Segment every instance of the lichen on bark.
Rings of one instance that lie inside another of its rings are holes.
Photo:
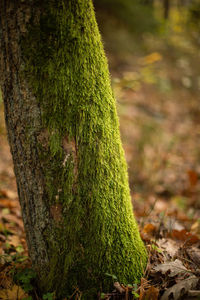
[[[42,121],[42,126],[37,133],[37,148],[44,180],[46,194],[45,203],[49,210],[51,225],[44,229],[42,234],[47,242],[46,253],[48,262],[40,271],[40,266],[36,266],[40,279],[40,287],[46,291],[55,291],[58,297],[67,296],[77,285],[86,299],[94,299],[94,294],[101,288],[108,289],[110,285],[110,279],[106,277],[105,273],[115,274],[120,282],[126,284],[137,280],[142,276],[146,263],[146,251],[141,239],[133,214],[128,184],[127,168],[121,143],[115,101],[111,87],[108,67],[91,0],[46,1],[35,1],[35,11],[21,39],[21,51],[24,64],[21,68],[20,77],[27,81],[30,89],[36,98]],[[27,144],[30,130],[27,123]]]

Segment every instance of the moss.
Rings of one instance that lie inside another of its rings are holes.
[[[25,60],[25,72],[34,93],[38,101],[41,110],[43,123],[43,131],[47,131],[44,144],[41,140],[41,134],[38,138],[38,146],[45,175],[49,205],[53,208],[56,203],[60,205],[61,218],[54,218],[53,233],[46,233],[49,245],[50,264],[42,276],[40,284],[44,290],[56,290],[57,296],[63,296],[71,292],[77,285],[87,299],[94,299],[93,293],[101,288],[108,289],[110,285],[110,279],[105,276],[106,272],[117,275],[119,281],[125,284],[138,280],[141,276],[146,263],[146,251],[140,238],[137,226],[133,214],[128,185],[127,168],[121,143],[115,101],[111,88],[107,63],[97,25],[91,0],[84,1],[80,0],[56,1],[43,1],[39,21],[33,20],[28,33],[22,43]]]

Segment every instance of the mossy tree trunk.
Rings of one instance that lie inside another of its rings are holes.
[[[5,107],[5,115],[9,141],[11,149],[30,256],[34,267],[38,275],[38,282],[42,291],[55,291],[59,298],[71,293],[76,286],[80,289],[86,299],[95,299],[94,294],[102,288],[107,289],[111,286],[105,272],[118,276],[118,280],[126,284],[138,280],[142,274],[146,263],[146,252],[140,237],[133,214],[129,191],[126,164],[120,138],[115,102],[111,88],[107,63],[97,25],[91,0],[42,1],[30,0],[0,0],[1,29],[1,61],[0,65],[1,83]]]

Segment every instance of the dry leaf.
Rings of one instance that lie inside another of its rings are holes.
[[[184,229],[182,230],[172,230],[172,231],[169,235],[171,238],[186,242],[188,243],[186,244],[194,244],[199,241],[199,240],[198,236],[192,234]]]
[[[157,300],[158,298],[159,293],[159,289],[154,287],[155,286],[152,286],[146,291],[145,296],[145,300]]]
[[[12,287],[13,283],[13,279],[11,274],[6,271],[6,267],[3,271],[1,268],[0,277],[0,286],[3,290],[4,287],[4,289],[8,289]],[[0,267],[2,266],[1,264]],[[0,298],[1,300],[1,295]]]
[[[6,226],[2,223],[0,221],[0,232],[4,232],[6,230]]]
[[[17,224],[22,230],[23,228],[23,222],[21,218],[19,218],[12,214],[8,214],[4,216],[3,215],[3,219],[4,219],[8,222],[12,222]]]
[[[194,223],[193,224],[191,227],[191,231],[195,232],[196,233],[200,233],[200,223],[198,220]]]
[[[168,254],[173,258],[175,256],[179,249],[179,246],[176,241],[173,240],[168,238],[169,239],[163,239],[165,238],[161,239],[157,241],[158,247],[159,247],[165,250],[167,253]]]
[[[11,209],[12,208],[18,207],[18,205],[17,201],[4,198],[0,198],[0,207],[3,207]]]
[[[141,59],[142,64],[151,64],[156,62],[162,60],[162,56],[161,54],[157,52],[154,52],[146,56]]]
[[[176,259],[175,261],[162,264],[160,264],[153,268],[155,271],[160,272],[163,274],[169,273],[168,275],[169,277],[173,277],[179,274],[183,273],[187,273],[188,270],[185,268],[180,260]]]
[[[199,299],[200,297],[200,291],[198,290],[191,290],[188,292],[188,296],[191,297],[198,297],[195,299]]]
[[[174,300],[182,299],[183,295],[187,294],[190,289],[195,289],[197,285],[199,279],[195,276],[190,276],[190,277],[186,279],[181,281],[170,288],[166,290],[161,298],[161,300],[165,300],[172,299],[172,294]]]
[[[194,247],[188,248],[185,249],[185,250],[191,261],[195,264],[197,268],[200,268],[200,249],[197,249],[199,248],[192,246]]]
[[[7,300],[21,300],[28,296],[27,295],[22,289],[20,286],[15,285],[10,289],[4,289],[0,291],[0,299]]]
[[[150,223],[149,223],[145,225],[143,229],[143,232],[148,234],[152,234],[155,230],[156,229],[155,225],[154,225]]]
[[[8,198],[12,199],[16,199],[18,196],[17,192],[16,192],[12,190],[8,190],[4,189],[5,190],[0,190],[0,194],[5,197]]]
[[[190,170],[187,172],[189,180],[191,187],[197,186],[196,185],[198,181],[198,175],[194,170]]]
[[[10,235],[12,236],[9,236],[8,240],[9,244],[13,245],[15,247],[19,246],[21,243],[19,236],[15,235]]]

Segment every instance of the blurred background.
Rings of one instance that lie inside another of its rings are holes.
[[[133,197],[136,214],[145,215],[151,209],[161,212],[172,211],[180,216],[184,214],[186,218],[194,218],[199,220],[200,198],[200,86],[200,66],[199,62],[200,56],[200,0],[94,0],[96,14],[108,58],[114,92],[116,97],[120,123],[121,134],[128,164],[131,193]]]
[[[113,89],[116,97],[118,113],[120,120],[120,128],[128,166],[131,192],[135,209],[137,216],[146,216],[152,210],[161,214],[171,211],[178,216],[190,220],[195,219],[194,228],[199,226],[200,197],[200,80],[200,0],[94,0],[96,14],[110,68]],[[8,198],[17,198],[16,187],[5,129],[3,113],[3,104],[1,98],[0,103],[0,192],[5,191]]]

